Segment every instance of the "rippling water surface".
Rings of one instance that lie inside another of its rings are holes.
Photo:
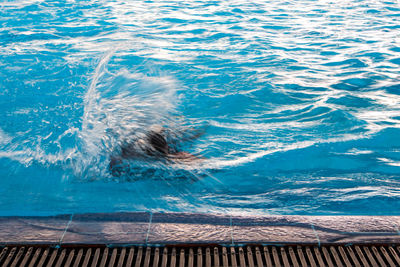
[[[27,1],[1,1],[0,9],[0,215],[50,214],[74,212],[148,211],[221,212],[260,214],[347,214],[400,215],[400,56],[400,7],[398,1],[306,1],[59,1]],[[144,136],[156,126],[163,126],[176,150],[190,152],[201,159],[190,162],[173,162],[153,158],[124,160],[124,172],[113,176],[109,169],[110,157],[118,155],[124,142]]]

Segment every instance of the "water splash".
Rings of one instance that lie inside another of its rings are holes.
[[[173,119],[177,99],[176,92],[176,81],[170,76],[151,76],[140,73],[132,73],[125,69],[119,69],[112,73],[107,68],[108,63],[117,50],[112,50],[102,57],[94,73],[91,84],[84,98],[85,105],[81,128],[79,135],[82,142],[82,157],[74,168],[78,173],[82,170],[93,172],[93,174],[88,173],[84,176],[107,176],[110,155],[119,150],[121,145],[124,141],[143,136],[155,125],[166,126],[173,128],[176,123]]]

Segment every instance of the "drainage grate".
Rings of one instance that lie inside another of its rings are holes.
[[[234,267],[241,266],[283,266],[333,266],[337,267],[344,266],[400,266],[400,246],[358,246],[324,246],[320,247],[304,246],[254,246],[232,247],[132,247],[75,247],[57,248],[47,247],[11,246],[0,248],[0,266],[6,267],[61,266],[71,266],[75,267],[84,266],[111,266],[162,267],[172,266],[181,267],[203,267],[230,266]]]

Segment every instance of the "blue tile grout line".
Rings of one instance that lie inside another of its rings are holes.
[[[74,214],[72,213],[70,216],[70,218],[62,235],[59,242],[59,244],[60,246],[68,229],[73,219]]]
[[[320,239],[317,232],[316,231],[313,223],[312,222],[311,227],[316,237],[318,243],[318,247],[322,246],[321,245]]]
[[[146,236],[145,242],[146,246],[148,244],[148,240],[151,227],[153,214],[154,213],[150,212],[149,224]]]
[[[394,224],[397,231],[398,235],[400,235],[400,229],[398,224],[396,223]]]

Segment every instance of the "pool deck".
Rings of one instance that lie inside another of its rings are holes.
[[[287,245],[291,244],[328,245],[371,244],[400,244],[400,216],[249,216],[217,215],[178,213],[167,213],[129,212],[127,213],[110,213],[70,214],[46,217],[0,217],[0,245],[43,244],[58,246],[84,245],[100,245],[118,246],[133,245],[154,246],[161,245],[208,244],[229,245],[260,244]]]

